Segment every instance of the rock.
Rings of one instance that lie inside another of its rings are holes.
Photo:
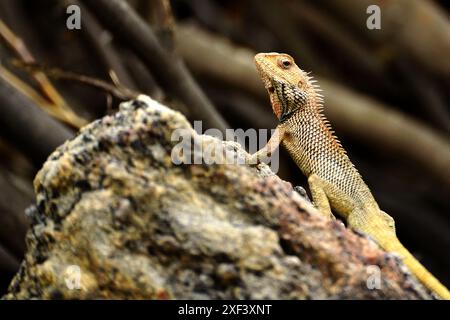
[[[419,299],[431,297],[407,271],[398,258],[382,251],[371,240],[346,229],[341,222],[324,219],[291,185],[272,173],[267,165],[261,164],[256,168],[234,164],[174,164],[172,159],[183,159],[175,150],[181,141],[171,139],[174,130],[181,128],[197,148],[223,148],[238,159],[245,157],[245,151],[234,142],[224,142],[209,136],[197,134],[183,116],[146,97],[141,97],[136,101],[124,103],[117,114],[105,117],[88,125],[72,140],[59,147],[49,158],[35,178],[36,208],[32,214],[32,227],[27,236],[28,251],[20,269],[10,286],[5,299],[86,299],[90,298],[125,299],[236,299]]]

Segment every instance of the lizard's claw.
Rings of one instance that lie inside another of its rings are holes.
[[[258,154],[254,153],[256,154],[248,155],[245,160],[245,164],[250,165],[248,166],[254,167],[258,166],[261,162],[260,158],[259,158]]]

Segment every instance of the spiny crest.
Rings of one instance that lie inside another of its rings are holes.
[[[326,128],[330,134],[330,136],[336,144],[338,150],[344,154],[346,155],[347,153],[345,149],[343,147],[339,139],[336,135],[329,121],[326,117],[323,112],[323,108],[324,97],[320,92],[322,91],[319,86],[318,84],[313,84],[312,86],[314,90],[314,100],[316,101],[317,109],[320,118],[323,124]],[[310,79],[313,76],[309,76]]]
[[[315,102],[318,112],[322,115],[324,99],[324,96],[321,94],[322,90],[319,85],[317,80],[311,75],[310,76],[311,72],[306,72],[306,77],[312,89],[312,93],[313,97],[312,98]]]

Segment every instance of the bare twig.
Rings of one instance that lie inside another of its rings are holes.
[[[14,34],[11,29],[9,29],[0,19],[0,36],[13,50],[18,57],[23,61],[27,63],[35,63],[35,59],[29,51],[23,41]],[[36,72],[31,75],[33,76],[43,92],[51,102],[52,102],[56,105],[64,105],[66,104],[63,98],[59,94],[47,78],[46,76],[39,72]]]
[[[72,81],[97,88],[116,97],[116,98],[124,100],[128,100],[136,98],[139,94],[139,92],[134,91],[120,84],[117,77],[114,73],[110,73],[111,78],[115,81],[115,84],[111,84],[100,79],[95,78],[71,72],[61,70],[57,68],[52,68],[41,66],[34,64],[25,64],[18,62],[18,66],[25,69],[30,71],[34,71],[38,70],[43,73],[47,76],[55,79]]]
[[[85,124],[85,120],[75,114],[72,109],[58,92],[47,77],[43,73],[36,71],[31,74],[37,83],[38,83],[41,90],[46,97],[52,104],[48,104],[42,103],[41,106],[44,106],[46,111],[53,115],[58,117],[61,120],[77,128],[78,128]],[[34,63],[35,59],[29,51],[23,41],[18,37],[0,20],[0,38],[4,40],[13,50],[20,59],[26,63]],[[1,69],[5,72],[4,68]],[[37,93],[35,95],[37,98]]]
[[[48,100],[43,98],[35,89],[23,81],[18,77],[0,64],[0,77],[29,99],[31,100],[43,110],[52,116],[61,120],[62,120],[57,113],[54,112],[54,106]]]

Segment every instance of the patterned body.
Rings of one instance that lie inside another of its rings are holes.
[[[281,123],[285,133],[285,137],[282,143],[298,166],[307,177],[315,174],[323,181],[332,209],[344,217],[346,217],[357,208],[367,207],[369,205],[378,210],[377,204],[370,191],[337,139],[332,134],[329,126],[325,124],[323,116],[308,108],[302,110],[298,110],[290,117]]]

